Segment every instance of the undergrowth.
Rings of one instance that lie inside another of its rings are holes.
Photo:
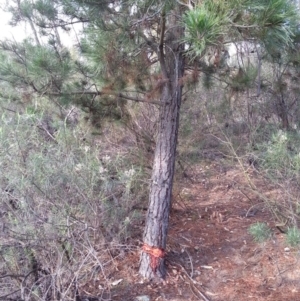
[[[261,243],[267,240],[271,237],[271,232],[270,228],[264,223],[258,222],[249,227],[249,232],[252,236],[255,241]]]
[[[136,235],[135,226],[142,216],[135,207],[145,200],[146,186],[143,169],[130,163],[123,154],[109,153],[101,138],[94,139],[87,134],[88,130],[84,123],[71,127],[66,119],[56,118],[55,115],[37,107],[21,112],[2,111],[0,123],[0,187],[1,241],[0,252],[1,260],[0,299],[10,298],[24,300],[74,300],[79,297],[81,287],[92,277],[96,269],[106,280],[104,265],[111,264],[111,252],[118,251],[124,247],[123,243],[127,242]]]

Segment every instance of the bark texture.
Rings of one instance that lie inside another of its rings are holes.
[[[161,97],[160,125],[155,152],[151,182],[150,186],[149,203],[144,234],[144,246],[155,248],[157,252],[166,248],[169,217],[175,162],[179,120],[179,116],[182,94],[182,80],[184,69],[183,46],[181,42],[183,35],[183,30],[176,16],[175,12],[165,19],[168,29],[165,37],[163,31],[161,35],[163,37],[158,54],[162,72],[165,82],[162,88]],[[140,274],[149,279],[158,277],[164,279],[166,272],[164,262],[164,258],[155,258],[147,252],[143,252],[141,257]],[[161,28],[164,30],[164,23]]]

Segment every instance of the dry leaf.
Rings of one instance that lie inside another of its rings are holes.
[[[116,286],[117,285],[123,281],[123,279],[117,279],[119,280],[116,280],[110,284],[113,286]]]

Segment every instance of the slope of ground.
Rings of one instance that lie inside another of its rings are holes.
[[[250,300],[261,301],[279,301],[286,300],[295,301],[300,300],[300,289],[299,285],[300,277],[299,250],[287,247],[284,235],[275,226],[271,215],[264,207],[260,199],[252,195],[247,195],[243,189],[246,184],[244,174],[236,167],[224,168],[214,164],[208,166],[196,167],[189,173],[185,183],[174,187],[174,204],[170,219],[170,226],[166,260],[168,271],[167,279],[161,283],[153,283],[142,280],[138,274],[139,255],[141,251],[134,247],[130,250],[125,248],[123,254],[116,257],[112,256],[111,264],[106,267],[110,269],[104,280],[102,274],[82,288],[82,293],[87,294],[87,300],[91,300],[92,295],[100,300],[151,300],[181,301],[185,300],[238,301]],[[261,244],[256,243],[248,232],[249,226],[257,222],[266,222],[272,230],[272,238]],[[252,168],[249,172],[251,177],[255,179],[255,172]],[[268,187],[262,182],[256,180],[261,187]]]

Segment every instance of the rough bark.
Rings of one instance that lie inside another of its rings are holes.
[[[279,114],[278,114],[281,120],[282,128],[286,130],[290,129],[289,128],[289,126],[288,111],[287,106],[283,95],[281,95],[278,106],[279,108]]]
[[[143,240],[145,246],[153,248],[153,252],[161,250],[161,255],[166,247],[169,217],[174,172],[179,120],[179,116],[182,94],[182,78],[184,70],[183,46],[181,42],[183,34],[183,30],[177,18],[175,14],[169,15],[167,19],[162,19],[162,23],[161,27],[164,32],[165,24],[169,27],[165,37],[163,31],[161,34],[161,43],[159,49],[159,60],[163,76],[166,80],[161,93],[161,98],[160,125],[155,152],[151,182],[150,186],[149,203]],[[164,262],[164,258],[156,258],[152,255],[148,253],[144,251],[141,256],[140,274],[148,279],[165,277],[166,272]]]

